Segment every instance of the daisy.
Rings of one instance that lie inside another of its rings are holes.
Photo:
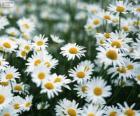
[[[12,101],[13,97],[12,92],[11,94],[11,89],[8,85],[8,87],[4,87],[0,86],[0,111],[3,107],[7,107],[5,106],[7,105]]]
[[[99,15],[103,20],[108,22],[109,23],[113,22],[110,20],[112,20],[112,16],[110,12],[106,11],[102,11],[103,12],[99,12],[98,16]]]
[[[117,75],[118,75],[118,78],[116,79],[122,80],[122,78],[125,82],[127,80],[125,79],[134,78],[135,74],[135,70],[137,66],[137,63],[134,62],[127,58],[125,58],[124,61],[124,65],[122,65],[110,68],[108,71],[108,72],[112,74],[112,78],[113,77]]]
[[[36,68],[35,69],[32,73],[31,76],[32,76],[32,80],[35,84],[36,83],[37,86],[39,86],[43,83],[42,82],[46,80],[46,77],[47,79],[50,74],[50,70],[44,66],[42,65],[40,66],[39,66]]]
[[[16,68],[9,66],[7,67],[6,67],[5,71],[1,73],[1,81],[15,81],[15,78],[20,78],[20,75]]]
[[[76,82],[81,83],[90,79],[92,72],[92,71],[87,70],[89,71],[85,70],[85,67],[81,67],[77,66],[76,68],[75,66],[73,70],[72,68],[69,72],[69,76],[73,78],[73,81],[78,81]]]
[[[78,65],[77,67],[83,67],[85,71],[87,71],[92,72],[93,70],[94,65],[91,61],[87,60],[83,61],[81,61]]]
[[[43,81],[42,86],[41,94],[42,93],[47,93],[47,95],[49,99],[55,97],[53,96],[58,95],[58,93],[62,91],[61,89],[61,85],[58,85],[55,81],[54,83],[53,78],[47,78],[47,79]]]
[[[34,29],[35,25],[31,19],[23,18],[21,20],[20,18],[17,22],[18,26],[19,26],[21,31],[24,32],[32,32]]]
[[[88,82],[82,82],[84,83],[77,84],[75,85],[74,90],[78,91],[77,92],[77,96],[81,98],[85,98],[87,94],[88,88],[88,84],[87,86]]]
[[[90,4],[86,7],[88,12],[92,14],[96,14],[100,12],[101,10],[100,6],[97,4],[91,4],[93,5]]]
[[[104,108],[105,112],[104,111],[105,116],[120,116],[121,112],[121,110],[114,106],[108,106]]]
[[[132,104],[130,107],[126,102],[124,102],[124,106],[123,106],[120,104],[118,104],[119,108],[120,108],[122,113],[121,114],[120,116],[139,116],[140,114],[140,112],[136,110],[133,109],[135,105],[136,104]]]
[[[93,78],[93,80],[92,81],[88,83],[88,89],[86,99],[88,102],[91,102],[95,104],[105,104],[105,99],[104,98],[111,96],[111,86],[107,86],[105,81],[103,79],[99,78]]]
[[[98,16],[94,16],[96,15],[93,16],[88,18],[88,20],[86,26],[85,25],[86,28],[90,26],[93,30],[94,29],[100,26],[101,24],[102,26],[102,19]]]
[[[32,105],[33,96],[29,95],[31,96],[26,96],[23,102],[22,106],[24,111],[29,111]]]
[[[86,104],[88,105],[84,107],[83,110],[82,116],[103,116],[103,112],[105,112],[97,106],[95,106],[92,104]]]
[[[78,104],[73,100],[74,101],[70,101],[66,99],[62,99],[64,100],[60,100],[58,103],[58,106],[57,104],[55,108],[56,114],[56,116],[81,116],[80,113],[81,113],[81,109],[79,107],[78,109]]]
[[[54,42],[59,44],[64,42],[65,41],[59,38],[59,37],[54,35],[50,35],[53,41]]]
[[[67,44],[62,47],[61,48],[61,53],[62,55],[67,57],[69,61],[70,60],[74,60],[76,56],[77,57],[79,58],[85,55],[86,49],[85,51],[83,46],[76,45],[76,43],[69,43]]]
[[[38,35],[40,36],[35,36],[33,39],[33,44],[32,44],[35,51],[44,50],[45,50],[45,49],[47,46],[48,38],[47,38],[43,35]]]
[[[113,47],[108,47],[110,48],[106,47],[98,47],[97,50],[99,51],[97,57],[100,61],[100,63],[103,63],[108,66],[108,65],[113,64],[113,66],[119,65],[123,64],[123,59],[122,61],[123,57],[122,59],[122,54],[118,52],[118,49]],[[103,59],[105,60],[102,60]]]
[[[52,78],[54,83],[55,83],[59,85],[68,89],[69,89],[71,88],[67,85],[71,83],[71,80],[66,78],[66,76],[62,75],[52,74],[50,78]]]
[[[17,49],[17,44],[15,40],[12,39],[14,38],[6,37],[2,37],[1,39],[1,43],[0,44],[2,48],[3,51],[11,53],[11,52],[15,51],[16,47]]]
[[[23,58],[25,60],[27,58],[28,52],[27,51],[23,49],[20,49],[17,51],[16,52],[17,57]]]
[[[128,12],[129,9],[130,11],[131,7],[131,3],[128,3],[128,1],[124,2],[125,1],[116,1],[116,4],[114,5],[110,4],[109,7],[109,11],[116,13],[124,13],[124,14]]]
[[[15,96],[14,98],[13,96],[13,99],[10,104],[10,106],[13,108],[11,109],[17,113],[21,113],[23,110],[22,104],[24,103],[24,99],[19,96]]]
[[[140,17],[140,5],[135,5],[137,6],[133,6],[133,10],[131,11],[136,15],[134,16]]]
[[[24,85],[25,84],[21,83],[12,82],[13,90],[13,92],[20,93],[24,92]]]
[[[5,29],[3,28],[9,24],[9,22],[7,18],[3,16],[2,18],[0,15],[0,22],[1,26],[0,24],[0,30],[3,29]]]
[[[9,27],[11,28],[6,29],[6,33],[12,36],[17,36],[21,33],[18,31],[19,30],[14,27]]]
[[[49,102],[40,102],[42,103],[37,104],[37,109],[39,110],[43,110],[41,109],[45,110],[43,109],[48,109],[48,107],[51,106],[47,103]]]

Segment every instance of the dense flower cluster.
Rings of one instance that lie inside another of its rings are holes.
[[[74,0],[71,2],[68,0],[61,0],[59,3],[58,0],[47,0],[42,3],[42,8],[37,8],[37,3],[32,5],[26,3],[20,7],[17,5],[13,8],[6,9],[4,8],[0,8],[1,15],[0,16],[0,97],[0,116],[35,116],[36,111],[43,111],[51,114],[47,116],[129,116],[140,116],[139,103],[132,103],[127,99],[124,101],[115,101],[116,97],[123,87],[129,94],[128,99],[140,84],[140,8],[139,1],[116,0],[107,3],[107,5],[98,3],[91,4],[78,0]],[[59,32],[63,33],[65,38],[68,32],[70,35],[70,41],[62,39],[51,32],[47,31],[48,37],[46,35],[41,33],[45,25],[44,21],[48,21],[48,25],[50,20],[56,21],[51,29],[55,32]],[[76,12],[74,16],[70,15],[73,11],[69,14],[63,9],[60,8],[69,4]],[[76,22],[82,21],[87,18],[87,23],[84,25],[80,25],[79,31],[75,28]],[[61,7],[56,11],[50,6],[55,6],[57,5]],[[138,93],[133,99],[139,99]],[[132,87],[132,91],[128,91],[129,87]],[[83,36],[85,40],[80,41]],[[42,116],[47,115],[40,112]],[[119,95],[120,99],[124,95]],[[21,1],[16,4],[20,4],[23,2]],[[73,33],[72,29],[77,30]],[[84,35],[80,33],[84,31]],[[88,40],[86,37],[91,37]],[[40,14],[33,14],[38,12]],[[73,19],[75,23],[73,24]]]

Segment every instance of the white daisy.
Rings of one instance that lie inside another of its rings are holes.
[[[111,86],[107,86],[105,81],[104,80],[100,78],[96,78],[94,77],[92,81],[87,84],[88,85],[88,89],[86,99],[89,103],[90,102],[97,104],[104,104],[105,103],[105,99],[104,98],[111,96]]]
[[[77,45],[75,44],[77,43],[69,43],[67,44],[62,47],[61,48],[61,53],[62,55],[67,57],[69,61],[70,60],[74,60],[76,56],[77,57],[79,58],[85,55],[84,52],[85,54],[86,50],[84,50],[84,47]]]
[[[132,104],[130,107],[126,102],[124,102],[124,106],[123,106],[120,104],[118,104],[119,108],[120,108],[122,113],[121,114],[120,116],[139,116],[140,115],[140,111],[138,109],[138,111],[133,109],[135,105],[136,104]]]
[[[60,100],[58,103],[58,106],[57,104],[55,108],[56,114],[56,116],[81,116],[80,113],[81,113],[81,109],[79,107],[78,109],[78,104],[73,100],[74,101],[70,101],[66,99],[62,99],[64,100]]]
[[[23,18],[21,20],[20,18],[17,22],[18,26],[19,26],[21,31],[24,32],[32,32],[34,29],[35,25],[31,19]]]
[[[0,17],[0,22],[1,26],[0,24],[0,30],[3,29],[5,29],[3,28],[9,24],[9,22],[7,18],[3,16],[4,17]]]

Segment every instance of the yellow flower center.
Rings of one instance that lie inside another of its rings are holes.
[[[84,78],[85,76],[85,72],[79,71],[81,72],[77,72],[76,76],[79,78]]]
[[[23,23],[23,27],[27,29],[31,28],[30,27],[26,22],[24,25]]]
[[[41,46],[45,43],[44,42],[40,40],[41,41],[37,41],[36,45],[37,43],[37,46]]]
[[[111,17],[109,15],[105,15],[104,18],[106,20],[111,20]]]
[[[50,90],[54,89],[54,84],[52,82],[48,82],[44,85],[46,89]]]
[[[117,116],[117,112],[113,111],[111,112],[110,112],[109,116]]]
[[[106,43],[105,42],[102,38],[102,40],[99,41],[101,42],[98,42],[102,45]]]
[[[28,45],[27,45],[23,48],[28,51],[30,50],[30,46]]]
[[[122,27],[124,31],[129,31],[129,27],[128,26],[124,26]]]
[[[128,65],[127,66],[127,70],[133,70],[134,68],[135,67],[131,64],[130,64]]]
[[[15,104],[13,105],[15,106],[13,106],[15,110],[19,109],[20,107],[21,106],[17,103]]]
[[[5,101],[5,96],[1,94],[0,95],[0,104],[3,104]]]
[[[6,79],[10,80],[14,78],[12,77],[14,77],[12,73],[10,73],[6,75]]]
[[[116,9],[117,12],[121,12],[120,13],[125,11],[125,7],[121,6],[117,6]]]
[[[77,48],[73,47],[69,49],[69,53],[73,54],[77,54],[78,52]]]
[[[77,113],[75,109],[71,108],[70,107],[67,111],[69,116],[77,116]]]
[[[4,42],[3,45],[5,48],[11,48],[11,44],[7,42]]]
[[[54,81],[56,83],[61,82],[63,80],[59,77],[56,77]]]
[[[106,33],[105,32],[104,37],[109,38],[111,37],[110,33]]]
[[[21,50],[21,56],[24,57],[25,57],[27,53],[25,53],[27,52],[23,50],[22,52]]]
[[[18,91],[22,91],[22,87],[20,85],[16,85],[15,87],[14,85],[14,90]]]
[[[95,114],[91,112],[90,113],[89,112],[87,116],[95,116]]]
[[[82,86],[81,90],[82,90],[83,93],[86,93],[88,88],[87,86]]]
[[[93,91],[93,93],[97,96],[98,96],[102,95],[103,91],[101,87],[95,87]]]
[[[126,73],[127,71],[127,70],[123,65],[122,67],[118,67],[117,70],[119,73]]]
[[[100,24],[100,20],[98,19],[94,19],[93,22],[94,25],[96,25]]]
[[[117,52],[114,50],[108,50],[106,53],[106,57],[112,60],[117,60],[118,56]]]
[[[38,78],[41,80],[45,79],[46,75],[44,72],[40,72],[39,74],[38,72]]]
[[[27,102],[25,105],[25,107],[31,107],[32,103],[31,102]]]
[[[3,116],[11,116],[10,113],[7,112],[6,114],[5,112]]]
[[[125,111],[125,115],[128,116],[135,116],[135,111],[131,109],[129,109]]]
[[[39,59],[38,59],[34,61],[34,65],[37,66],[40,64],[41,64],[41,60]]]
[[[122,44],[120,40],[115,40],[113,41],[112,41],[111,45],[112,47],[121,48]]]
[[[8,86],[9,84],[9,82],[0,82],[0,85],[4,86]]]

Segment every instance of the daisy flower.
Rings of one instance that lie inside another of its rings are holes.
[[[81,116],[80,113],[81,113],[81,109],[79,108],[78,107],[78,103],[77,105],[76,101],[72,100],[74,101],[70,101],[66,99],[62,99],[64,100],[60,100],[58,103],[58,106],[57,104],[55,108],[56,114],[56,116]]]
[[[103,12],[99,12],[98,16],[99,15],[103,20],[108,22],[109,23],[113,22],[110,20],[112,20],[112,16],[110,12],[106,11],[102,11]]]
[[[133,10],[131,11],[136,15],[134,16],[140,17],[140,5],[135,5],[137,6],[133,6]]]
[[[101,47],[101,46],[96,49],[99,51],[97,57],[100,61],[100,63],[103,63],[108,66],[108,65],[113,64],[113,66],[119,65],[123,64],[123,59],[122,61],[123,58],[121,53],[119,53],[117,48],[111,47],[107,48],[109,47]],[[103,59],[105,60],[102,60]]]
[[[59,37],[54,35],[50,35],[53,42],[54,42],[59,44],[64,42],[65,41],[59,38]]]
[[[74,60],[75,58],[76,57],[81,58],[79,57],[85,56],[86,49],[85,51],[83,46],[76,45],[76,43],[69,43],[67,44],[62,47],[61,48],[61,53],[62,55],[67,57],[69,61],[70,60]]]
[[[23,110],[22,104],[24,103],[24,99],[19,96],[15,96],[14,98],[13,96],[13,99],[9,105],[13,108],[11,109],[17,113],[21,113]]]
[[[53,96],[58,95],[58,93],[62,91],[61,89],[61,85],[58,85],[55,81],[54,83],[53,78],[47,78],[47,79],[43,81],[42,86],[41,94],[42,93],[47,93],[47,95],[49,99],[55,97]]]
[[[29,111],[32,105],[33,96],[29,95],[31,96],[26,96],[23,102],[22,106],[24,111]]]
[[[20,78],[20,75],[16,68],[9,66],[7,67],[6,67],[5,71],[1,73],[1,81],[15,81],[15,78]]]
[[[123,1],[116,1],[116,4],[114,5],[110,4],[109,7],[109,11],[116,13],[122,13],[126,14],[128,11],[129,10],[131,9],[131,3],[127,3],[129,2],[126,0],[125,2]]]
[[[37,108],[38,110],[42,110],[43,108],[43,110],[48,108],[50,105],[49,106],[48,102],[42,102],[38,104],[37,103]]]
[[[32,44],[35,51],[44,50],[45,50],[45,49],[47,46],[48,38],[47,38],[43,35],[38,35],[40,36],[35,36],[33,39],[33,44]]]
[[[62,75],[52,74],[50,78],[52,78],[54,83],[55,83],[59,85],[68,89],[69,89],[71,88],[67,85],[71,83],[71,80],[66,78],[66,76]]]
[[[12,36],[19,36],[20,32],[18,31],[19,30],[14,27],[9,27],[11,28],[6,29],[6,33]]]
[[[35,25],[31,19],[23,18],[21,20],[20,18],[17,22],[17,23],[19,27],[22,32],[32,32],[34,30],[35,26]]]
[[[13,97],[12,93],[11,92],[11,88],[9,86],[7,87],[0,86],[0,110],[4,108],[2,107],[6,107],[6,105],[7,105],[12,101]]]
[[[104,108],[105,112],[104,113],[105,115],[103,116],[120,116],[121,112],[121,110],[114,106],[108,106]]]
[[[13,92],[20,93],[24,92],[24,85],[21,81],[21,83],[12,82],[13,90]]]
[[[126,102],[124,102],[124,106],[123,106],[120,104],[118,104],[119,108],[120,108],[122,113],[121,114],[120,116],[139,116],[140,115],[140,111],[135,110],[133,109],[135,105],[136,104],[132,104],[130,107]]]
[[[102,26],[102,19],[98,16],[94,16],[96,15],[93,16],[88,18],[87,24],[86,24],[85,28],[90,28],[94,29],[100,26],[101,24]]]
[[[91,102],[95,104],[105,104],[105,99],[104,98],[111,96],[111,86],[106,85],[106,83],[103,79],[99,78],[93,78],[93,80],[86,85],[88,85],[88,89],[86,99],[88,102]]]
[[[36,68],[35,69],[32,73],[31,76],[32,74],[32,80],[35,84],[36,83],[37,86],[39,86],[43,83],[42,82],[46,80],[46,79],[50,74],[50,70],[43,65],[42,65],[40,66],[39,66]]]
[[[13,38],[7,37],[2,37],[1,39],[1,43],[0,44],[2,48],[3,51],[11,53],[11,52],[16,51],[14,50],[18,47],[16,42]]]
[[[87,70],[86,71],[85,67],[81,67],[77,66],[76,68],[75,66],[73,70],[72,68],[69,72],[69,76],[73,78],[73,81],[78,81],[76,82],[81,83],[90,79],[92,72],[93,71]]]
[[[88,105],[84,107],[83,110],[82,116],[103,116],[104,111],[97,106],[95,106],[92,104],[86,104]]]
[[[108,71],[108,72],[112,74],[112,78],[113,77],[117,75],[118,75],[118,78],[116,78],[120,80],[123,79],[125,81],[130,78],[134,78],[135,74],[135,70],[138,64],[134,62],[127,58],[125,58],[124,61],[124,65],[122,65],[110,68]]]

